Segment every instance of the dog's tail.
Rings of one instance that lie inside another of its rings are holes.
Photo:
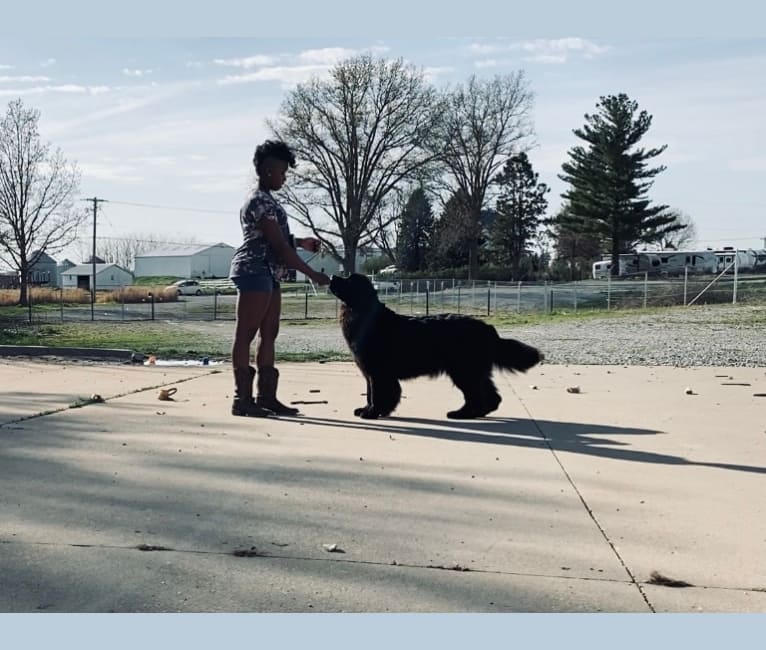
[[[544,358],[542,353],[535,348],[513,339],[506,339],[498,337],[496,341],[495,356],[494,365],[505,370],[524,372],[536,365]]]

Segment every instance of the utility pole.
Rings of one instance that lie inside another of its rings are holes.
[[[92,277],[90,285],[91,301],[91,320],[95,321],[96,284],[96,238],[97,216],[98,204],[107,201],[104,199],[100,199],[94,196],[94,197],[82,200],[92,202],[93,212],[93,227],[92,250]]]

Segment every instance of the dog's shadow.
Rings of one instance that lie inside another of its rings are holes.
[[[761,474],[766,474],[766,467],[690,460],[683,457],[636,448],[632,443],[614,439],[615,437],[668,435],[661,431],[641,428],[577,422],[566,422],[518,418],[486,417],[473,420],[458,420],[392,416],[376,420],[328,418],[302,415],[294,419],[305,424],[321,427],[379,432],[391,435],[414,436],[463,442],[531,448],[556,452],[580,453],[608,459],[670,465],[702,466]]]

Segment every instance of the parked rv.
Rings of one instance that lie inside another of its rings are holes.
[[[680,276],[686,274],[712,274],[719,273],[728,268],[733,273],[735,256],[738,272],[766,272],[766,250],[735,250],[732,246],[719,250],[642,251],[620,255],[618,275],[622,277],[641,276],[647,273],[651,276]],[[612,264],[609,259],[593,263],[593,279],[605,278],[611,273]]]

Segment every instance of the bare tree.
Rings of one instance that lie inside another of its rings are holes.
[[[397,263],[397,244],[402,215],[406,204],[406,198],[404,193],[398,186],[389,195],[376,213],[373,228],[373,241],[393,265]]]
[[[449,186],[449,194],[459,191],[465,202],[469,218],[469,273],[475,279],[478,268],[478,241],[481,230],[480,217],[491,181],[507,159],[525,150],[530,146],[533,129],[530,116],[533,97],[522,71],[486,80],[472,76],[467,83],[446,90],[433,121],[433,130],[438,133],[437,153],[446,170],[446,181]]]
[[[136,256],[157,249],[177,245],[184,246],[198,244],[198,239],[193,236],[170,237],[166,235],[147,233],[130,233],[122,236],[104,237],[97,239],[96,255],[108,263],[114,263],[128,270],[133,270]],[[73,253],[83,264],[92,254],[92,240],[81,239],[72,247]]]
[[[385,199],[401,182],[418,174],[434,157],[433,148],[424,146],[431,133],[431,118],[435,92],[426,81],[422,71],[401,61],[387,61],[363,55],[342,61],[331,71],[329,80],[314,79],[293,89],[283,102],[279,118],[268,124],[275,136],[289,143],[299,160],[294,177],[285,194],[285,202],[294,209],[293,217],[301,224],[311,229],[348,272],[355,270],[357,250],[372,243],[381,229],[386,229],[391,221],[381,218],[379,212]]]
[[[76,237],[77,229],[85,217],[85,209],[76,209],[74,203],[79,187],[79,172],[75,164],[68,164],[59,149],[51,152],[49,144],[41,142],[38,127],[40,111],[25,107],[20,98],[10,103],[5,116],[0,123],[0,259],[20,273],[20,304],[27,304],[29,273],[43,252],[53,253],[69,245]]]
[[[679,229],[668,232],[662,233],[658,242],[662,249],[672,249],[679,250],[696,244],[697,236],[696,227],[691,217],[687,214],[679,210],[672,209],[667,212],[675,218],[674,225],[680,225]]]

